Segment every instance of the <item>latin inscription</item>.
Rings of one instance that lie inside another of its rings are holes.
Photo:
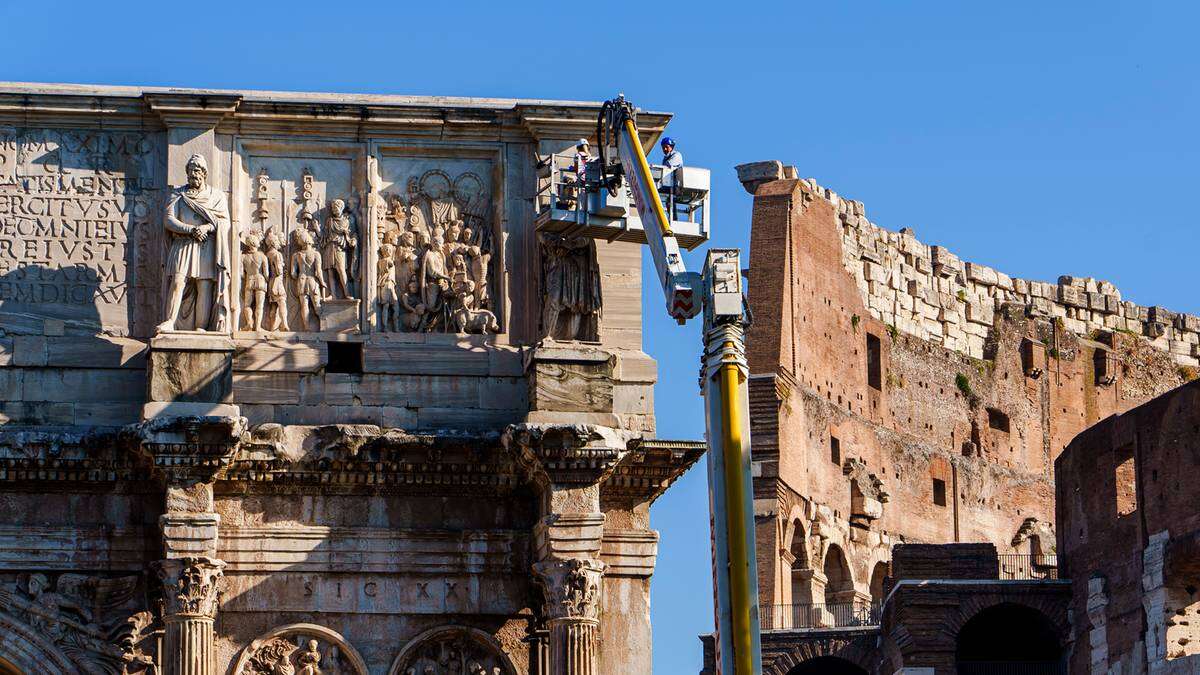
[[[150,134],[72,130],[0,130],[0,310],[7,314],[62,319],[85,331],[102,327],[118,334],[129,331],[128,305],[150,303],[149,298],[130,295],[146,295],[149,279],[139,279],[139,258],[145,261],[148,245],[159,240],[151,224],[161,190],[156,178],[161,152],[158,141]]]

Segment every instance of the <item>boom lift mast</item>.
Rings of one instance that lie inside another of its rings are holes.
[[[716,591],[719,672],[729,675],[760,675],[761,652],[750,457],[748,398],[748,368],[744,351],[744,331],[749,321],[743,298],[738,249],[709,249],[702,275],[686,270],[672,225],[676,209],[672,198],[669,211],[664,208],[655,178],[639,140],[635,108],[621,96],[604,103],[598,120],[597,143],[600,150],[600,179],[597,188],[615,196],[624,178],[628,183],[664,293],[668,313],[681,324],[703,310],[704,351],[702,356],[701,387],[705,401],[714,571]],[[609,148],[616,147],[619,164],[609,164]],[[672,176],[672,187],[684,179]]]

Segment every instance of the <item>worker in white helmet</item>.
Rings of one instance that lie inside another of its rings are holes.
[[[590,144],[586,138],[581,138],[577,142],[573,159],[572,170],[575,176],[569,176],[564,180],[563,199],[567,208],[574,209],[578,201],[579,191],[586,181],[587,164],[593,159],[590,153]]]

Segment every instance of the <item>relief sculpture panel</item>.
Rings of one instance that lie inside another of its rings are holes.
[[[162,213],[164,144],[161,134],[88,130],[18,129],[0,127],[0,311],[6,330],[13,332],[89,335],[96,334],[148,336],[159,319],[161,240],[158,224]]]
[[[359,330],[362,293],[362,263],[361,194],[356,188],[354,159],[348,158],[249,156],[246,166],[250,185],[243,212],[250,214],[240,233],[241,258],[238,330],[245,332],[343,332]]]
[[[280,627],[253,641],[242,653],[233,670],[234,675],[366,675],[367,669],[361,656],[346,641],[341,635],[325,627],[313,624],[293,624]]]
[[[377,222],[376,325],[383,332],[496,333],[501,329],[495,313],[493,259],[497,249],[493,218],[491,166],[489,161],[460,159],[434,160],[386,157],[380,163],[382,181]]]

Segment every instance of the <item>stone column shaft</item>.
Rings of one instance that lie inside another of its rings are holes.
[[[551,673],[555,675],[599,675],[596,642],[598,621],[591,619],[558,619],[550,621],[550,637]]]

